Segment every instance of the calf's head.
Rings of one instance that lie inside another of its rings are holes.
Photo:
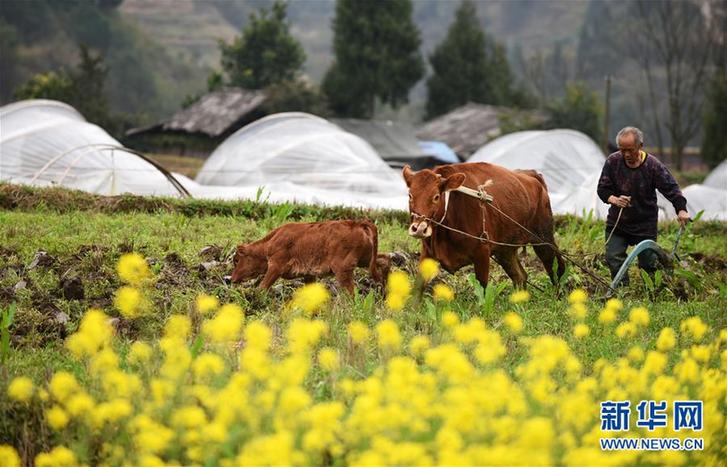
[[[237,283],[257,278],[265,273],[267,269],[267,259],[263,256],[254,251],[247,245],[238,245],[233,258],[233,271],[231,279],[232,283]]]
[[[445,193],[458,188],[464,183],[466,177],[464,173],[455,173],[447,177],[441,175],[429,169],[425,169],[414,173],[407,164],[403,170],[403,175],[409,190],[409,208],[412,220],[408,233],[412,236],[418,238],[426,238],[430,236],[434,227],[430,219],[440,221],[445,213]]]

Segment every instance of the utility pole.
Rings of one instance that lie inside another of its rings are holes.
[[[610,99],[611,79],[611,75],[606,75],[605,79],[606,85],[605,99],[604,110],[605,108],[604,117],[604,123],[603,140],[602,142],[604,154],[607,155],[609,154],[608,142],[609,140],[609,130],[610,108]]]

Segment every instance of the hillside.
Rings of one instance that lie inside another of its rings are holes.
[[[223,2],[191,1],[173,2],[169,0],[126,0],[121,7],[122,14],[134,20],[145,33],[174,53],[193,57],[200,65],[216,66],[219,59],[217,39],[230,40],[246,22],[248,15],[256,9],[270,5],[271,0],[251,1],[236,0]],[[574,51],[580,29],[588,3],[559,0],[545,2],[530,0],[502,1],[476,2],[481,22],[487,31],[510,48],[521,47],[527,57],[539,49],[548,50],[557,42],[563,42]],[[290,1],[288,11],[293,33],[302,43],[308,57],[306,71],[314,81],[320,80],[330,63],[332,35],[330,25],[334,16],[335,4],[334,0]],[[427,56],[445,35],[459,2],[453,1],[420,0],[414,2],[414,18],[422,33],[422,50]],[[170,4],[174,3],[175,15],[168,15]]]

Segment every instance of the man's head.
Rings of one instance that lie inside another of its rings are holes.
[[[458,189],[464,182],[466,177],[464,173],[455,173],[446,178],[428,168],[415,173],[407,164],[403,170],[403,175],[409,190],[409,208],[413,219],[409,229],[409,235],[418,238],[425,238],[431,236],[433,227],[429,219],[441,220],[445,213],[445,192]]]
[[[643,146],[643,134],[641,130],[635,127],[630,126],[624,128],[618,132],[616,140],[619,150],[624,157],[628,165],[638,165],[640,158],[640,151]]]

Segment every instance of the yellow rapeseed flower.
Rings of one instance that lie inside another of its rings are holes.
[[[587,325],[582,323],[579,323],[574,326],[574,328],[573,332],[575,337],[579,339],[584,337],[588,335],[590,333],[590,329]]]
[[[523,321],[521,317],[516,313],[512,311],[506,313],[503,319],[504,324],[515,334],[517,334],[521,332],[523,328]]]
[[[376,329],[379,347],[383,350],[395,351],[398,350],[401,344],[401,337],[398,326],[393,320],[388,319],[379,323],[376,327]]]
[[[203,293],[198,295],[196,299],[196,307],[199,313],[204,315],[209,313],[214,310],[218,308],[219,302],[217,298]]]
[[[639,346],[634,346],[629,349],[627,356],[632,362],[636,362],[637,363],[643,361],[645,355],[643,349]]]
[[[146,260],[139,253],[127,253],[121,257],[117,265],[117,272],[122,280],[134,286],[138,286],[151,276]]]
[[[531,297],[530,293],[526,290],[517,290],[517,291],[511,294],[509,299],[511,303],[515,304],[520,303],[527,302],[530,298]]]
[[[408,297],[411,291],[411,286],[408,275],[401,271],[394,271],[389,274],[387,281],[387,290],[389,294],[394,294],[403,296]]]
[[[431,258],[426,258],[420,263],[419,267],[419,271],[421,276],[425,282],[429,282],[435,277],[436,277],[439,271],[439,265],[437,261]]]
[[[59,402],[65,402],[71,394],[75,393],[79,388],[78,383],[73,375],[64,371],[59,371],[52,376],[49,386],[51,395]]]
[[[707,325],[703,323],[700,317],[695,316],[686,319],[681,322],[680,328],[681,332],[693,337],[691,338],[698,342],[701,341],[704,336],[709,329]]]
[[[636,326],[633,322],[630,321],[621,323],[616,329],[615,332],[618,338],[622,338],[631,337],[636,335],[637,330]]]
[[[201,354],[193,361],[192,366],[194,373],[197,378],[204,378],[221,374],[224,370],[225,366],[223,359],[217,354],[207,352]]]
[[[319,351],[318,356],[318,361],[321,368],[329,372],[332,372],[338,370],[340,363],[338,354],[336,350],[330,347],[324,347]]]
[[[324,284],[317,283],[308,284],[296,290],[290,304],[290,308],[295,308],[303,310],[309,317],[329,301],[330,295]]]
[[[445,284],[440,283],[433,286],[433,296],[435,301],[442,302],[451,302],[454,298],[454,292],[450,287]]]
[[[55,430],[58,431],[62,429],[67,425],[69,421],[69,416],[59,405],[55,405],[46,411],[46,419],[50,427]]]
[[[578,288],[578,289],[573,290],[570,294],[568,299],[571,304],[579,303],[583,303],[587,300],[588,296],[586,291],[582,289]]]
[[[271,344],[272,332],[270,328],[262,322],[258,320],[254,320],[246,326],[243,333],[247,346],[267,351]]]
[[[226,304],[220,308],[216,316],[212,319],[205,321],[202,326],[202,333],[213,342],[220,343],[234,341],[239,338],[244,316],[241,308],[234,304]]]
[[[124,286],[116,291],[114,300],[114,304],[124,317],[131,319],[138,317],[144,314],[146,310],[145,303],[140,291],[133,287]]]
[[[15,377],[8,387],[7,392],[9,397],[14,400],[24,403],[28,402],[32,397],[34,386],[32,381],[30,378],[23,376]]]
[[[389,293],[386,297],[385,301],[387,308],[393,311],[401,311],[405,305],[406,301],[406,297],[401,295]]]
[[[183,340],[186,340],[190,333],[191,329],[191,321],[186,315],[176,314],[169,317],[164,329],[164,337],[171,337]]]
[[[370,333],[369,329],[366,324],[361,321],[356,320],[352,322],[348,325],[348,330],[349,336],[351,340],[354,344],[360,344],[364,342],[368,339]]]
[[[616,320],[617,316],[617,309],[613,307],[606,306],[599,314],[598,319],[599,323],[606,325],[612,323]]]
[[[73,451],[63,446],[55,446],[50,452],[38,454],[35,459],[35,467],[77,467],[79,464],[75,454]]]
[[[2,444],[0,447],[0,465],[7,467],[21,467],[21,460],[16,450],[10,445]]]
[[[674,348],[676,344],[676,335],[673,329],[669,327],[662,329],[658,337],[656,343],[656,349],[662,352],[666,352]]]
[[[447,328],[452,328],[459,324],[460,321],[458,316],[450,310],[446,310],[442,315],[442,322]]]
[[[140,341],[135,341],[131,346],[129,351],[127,355],[127,362],[134,364],[143,364],[149,361],[152,355],[153,351],[150,345]]]
[[[411,354],[415,356],[422,356],[430,347],[430,340],[428,336],[422,335],[417,335],[410,340],[409,347]]]
[[[648,310],[644,307],[636,307],[631,309],[629,316],[629,320],[637,326],[643,327],[647,326],[650,320]]]

